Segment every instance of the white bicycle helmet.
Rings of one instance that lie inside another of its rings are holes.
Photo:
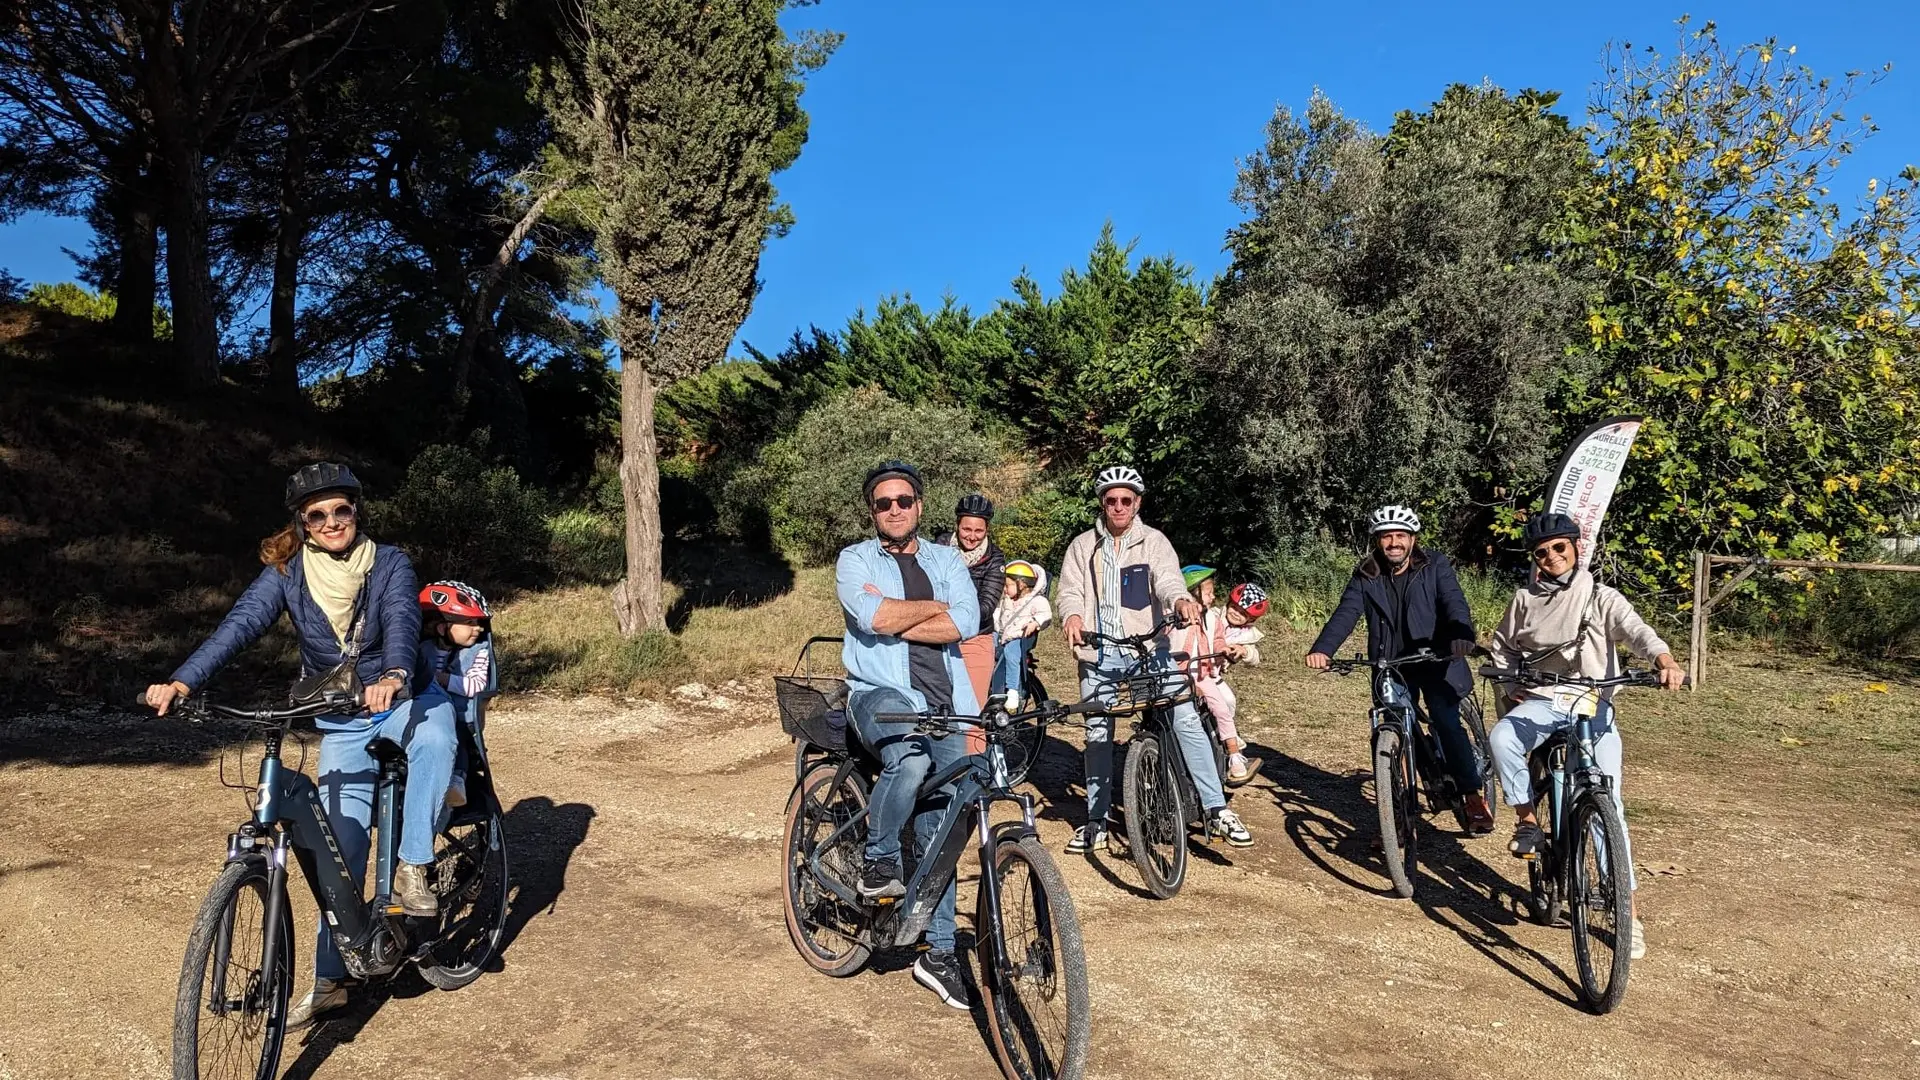
[[[1369,535],[1376,535],[1385,531],[1402,531],[1417,535],[1421,528],[1420,518],[1414,510],[1401,504],[1392,504],[1375,509],[1369,516]]]
[[[1144,483],[1140,473],[1131,467],[1119,465],[1109,467],[1099,472],[1096,478],[1096,497],[1103,495],[1108,491],[1117,487],[1126,487],[1138,495],[1144,494]]]

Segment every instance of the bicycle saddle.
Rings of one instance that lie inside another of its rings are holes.
[[[366,745],[365,750],[377,763],[386,764],[397,761],[404,762],[407,755],[404,746],[383,735],[375,738]]]

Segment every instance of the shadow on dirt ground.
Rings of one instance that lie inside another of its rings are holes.
[[[566,872],[576,850],[583,844],[597,811],[583,803],[556,803],[545,795],[520,799],[503,817],[512,886],[501,944],[488,970],[495,973],[505,968],[507,951],[538,914],[552,911],[565,888]],[[410,967],[391,980],[360,991],[346,1009],[315,1025],[298,1044],[299,1054],[284,1074],[284,1080],[310,1080],[341,1045],[351,1043],[388,1001],[414,998],[434,990]]]

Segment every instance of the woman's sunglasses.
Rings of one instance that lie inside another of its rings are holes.
[[[1566,541],[1559,541],[1545,544],[1533,550],[1532,555],[1535,561],[1543,561],[1549,554],[1556,555],[1564,555],[1573,551],[1573,545]]]
[[[1125,496],[1106,496],[1102,501],[1104,506],[1111,507],[1124,508],[1133,506],[1137,500],[1134,496],[1129,495]]]
[[[350,524],[355,520],[357,511],[353,504],[347,503],[333,508],[330,513],[327,509],[317,508],[307,511],[302,519],[307,529],[318,529],[324,527],[331,521],[340,524]]]
[[[909,510],[915,506],[919,500],[916,496],[910,494],[893,497],[879,497],[872,500],[872,509],[875,514],[887,512],[897,505],[901,510]]]

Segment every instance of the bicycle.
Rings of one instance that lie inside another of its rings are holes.
[[[1418,880],[1418,833],[1423,801],[1428,815],[1451,809],[1462,831],[1471,834],[1465,808],[1466,792],[1459,790],[1448,768],[1444,748],[1432,731],[1430,721],[1396,671],[1404,665],[1448,660],[1426,648],[1400,658],[1375,660],[1360,657],[1330,660],[1326,670],[1343,675],[1364,669],[1372,671],[1371,754],[1383,858],[1396,896],[1412,899]],[[1462,699],[1460,713],[1483,778],[1481,793],[1490,813],[1498,803],[1490,746],[1478,700],[1471,695]]]
[[[790,675],[776,677],[776,694],[780,686],[799,687],[802,700],[811,694],[824,693],[833,700],[825,707],[830,714],[827,721],[837,731],[845,726],[843,672],[828,673],[825,665],[817,666],[811,658],[811,649],[817,644],[841,645],[845,639],[840,636],[814,636],[803,645]],[[1001,745],[1007,763],[1008,787],[1017,787],[1028,778],[1044,743],[1048,715],[1041,711],[1034,723],[1021,725],[1009,731]],[[1050,699],[1038,674],[1036,657],[1030,650],[1024,660],[1022,674],[1023,701],[1044,703]],[[809,740],[796,736],[795,775],[797,783],[826,754]]]
[[[431,877],[441,911],[432,918],[408,917],[391,897],[406,769],[406,749],[382,737],[368,748],[378,763],[374,896],[364,901],[343,859],[314,781],[282,759],[282,742],[293,721],[355,712],[358,704],[343,695],[283,709],[240,710],[210,703],[198,695],[175,707],[185,718],[201,722],[215,715],[260,729],[265,747],[254,786],[225,783],[252,792],[253,814],[229,836],[227,860],[199,910],[183,961],[174,1017],[173,1062],[175,1080],[230,1075],[272,1080],[285,1036],[295,957],[293,922],[288,896],[288,853],[294,854],[351,976],[363,980],[387,976],[412,963],[428,983],[442,990],[458,989],[477,979],[496,951],[505,928],[508,879],[501,815],[485,756],[463,724],[455,724],[468,755],[467,804],[447,817],[438,832]]]
[[[826,975],[845,978],[864,970],[876,948],[914,946],[924,932],[973,835],[981,867],[974,922],[985,1010],[998,1064],[1008,1080],[1081,1080],[1091,1037],[1089,992],[1080,927],[1064,879],[1037,837],[1032,796],[1011,791],[1004,748],[1027,727],[1073,715],[1077,707],[1048,702],[1022,714],[1008,714],[996,698],[985,719],[934,713],[880,715],[880,720],[914,722],[918,732],[940,739],[978,729],[986,736],[987,752],[966,756],[925,779],[916,798],[916,814],[929,800],[944,799],[947,805],[924,851],[907,844],[906,893],[898,898],[867,902],[856,893],[866,841],[869,791],[880,773],[879,762],[841,727],[828,723],[835,695],[776,676],[783,727],[819,758],[797,781],[786,809],[783,907],[790,938],[806,963]],[[1017,805],[1021,819],[993,824],[990,815],[999,802]]]
[[[1225,776],[1226,755],[1211,715],[1194,692],[1190,673],[1156,666],[1155,645],[1169,624],[1164,620],[1146,633],[1123,638],[1083,631],[1083,640],[1095,647],[1105,643],[1134,652],[1136,658],[1121,675],[1102,684],[1116,698],[1111,706],[1093,702],[1091,711],[1103,716],[1134,716],[1121,775],[1129,852],[1150,892],[1158,899],[1171,899],[1182,889],[1188,864],[1188,826],[1199,823],[1213,839],[1189,768],[1173,726],[1173,707],[1193,701],[1214,756],[1217,775]],[[1183,653],[1169,653],[1167,659],[1178,664],[1194,659]]]
[[[1529,914],[1542,926],[1554,926],[1564,912],[1571,929],[1582,1000],[1598,1015],[1612,1011],[1624,997],[1630,972],[1632,889],[1625,824],[1609,778],[1595,762],[1592,717],[1575,708],[1572,728],[1556,732],[1529,755],[1528,765],[1536,801],[1546,803],[1538,815],[1544,837],[1536,858],[1528,860]],[[1523,662],[1518,668],[1481,667],[1480,674],[1491,680],[1527,687],[1578,687],[1593,695],[1613,686],[1660,686],[1656,673],[1628,670],[1614,677],[1596,678],[1542,672]]]

